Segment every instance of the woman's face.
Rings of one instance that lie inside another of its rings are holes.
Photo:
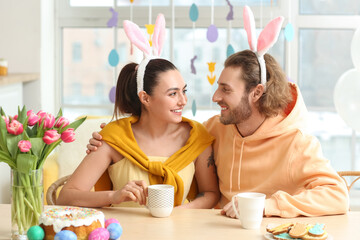
[[[186,89],[187,85],[185,84],[184,80],[179,71],[175,70],[170,70],[159,74],[158,79],[158,85],[155,87],[151,96],[149,96],[149,102],[147,105],[147,110],[151,116],[163,121],[176,123],[181,122],[182,118],[182,111],[187,102]]]

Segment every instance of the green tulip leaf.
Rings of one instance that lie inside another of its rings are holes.
[[[20,172],[25,173],[29,173],[30,170],[35,170],[36,168],[37,159],[38,159],[35,155],[25,154],[18,154],[16,161],[17,169]]]

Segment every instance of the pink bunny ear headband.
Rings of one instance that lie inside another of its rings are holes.
[[[266,67],[265,63],[264,56],[270,48],[274,45],[278,38],[284,18],[281,16],[274,19],[269,22],[261,32],[258,39],[256,37],[256,33],[255,22],[253,13],[249,7],[245,5],[243,12],[244,23],[244,27],[247,33],[248,41],[250,48],[257,56],[260,65],[261,73],[261,83],[264,87],[264,91],[266,91]]]
[[[145,70],[147,65],[151,59],[159,58],[160,54],[161,54],[164,43],[165,37],[165,19],[163,14],[158,14],[155,25],[154,30],[152,41],[152,48],[149,42],[146,37],[141,31],[139,27],[134,23],[130,21],[126,20],[122,23],[126,34],[130,41],[142,51],[144,55],[144,58],[139,65],[137,71],[137,93],[138,93],[144,90],[143,87]]]

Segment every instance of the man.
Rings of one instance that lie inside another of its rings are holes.
[[[213,101],[219,104],[221,108],[221,115],[213,117],[203,124],[216,139],[213,145],[215,163],[219,180],[219,185],[221,193],[220,205],[223,209],[222,213],[232,217],[236,217],[231,205],[231,197],[240,192],[260,192],[266,194],[265,208],[264,212],[265,216],[295,217],[300,215],[311,216],[337,214],[345,213],[348,209],[348,192],[345,184],[323,156],[318,140],[304,131],[307,111],[298,88],[293,84],[288,82],[285,74],[275,60],[269,54],[265,54],[266,70],[266,91],[260,80],[260,69],[256,54],[248,49],[234,54],[226,60],[225,67],[218,80],[218,88],[213,96]]]

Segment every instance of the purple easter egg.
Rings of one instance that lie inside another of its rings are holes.
[[[123,230],[120,224],[115,222],[112,223],[107,226],[107,230],[109,231],[110,237],[111,240],[115,240],[119,238],[122,234]]]
[[[67,230],[63,230],[59,232],[55,235],[54,240],[77,240],[77,236],[74,232]]]
[[[110,225],[112,223],[118,223],[120,225],[119,221],[117,219],[113,218],[110,218],[106,220],[105,223],[105,228],[109,227],[107,226]]]
[[[112,87],[109,93],[109,99],[111,103],[115,103],[116,87]]]
[[[208,27],[207,32],[207,37],[208,41],[213,42],[215,42],[217,40],[218,36],[218,31],[216,26],[212,24]]]
[[[90,233],[90,234],[88,238],[88,240],[108,240],[110,236],[110,234],[108,230],[104,228],[98,228],[94,230]]]

